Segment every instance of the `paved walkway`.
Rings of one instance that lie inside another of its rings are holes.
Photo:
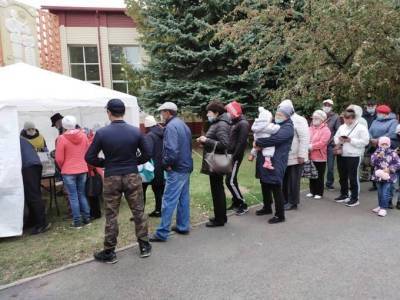
[[[269,226],[266,217],[256,217],[253,211],[243,217],[232,217],[225,228],[208,229],[203,226],[193,229],[191,236],[174,236],[166,244],[154,244],[153,256],[147,259],[138,259],[137,248],[126,250],[119,254],[119,262],[115,265],[108,265],[92,262],[35,280],[0,292],[0,299],[200,299],[399,299],[400,265],[399,261],[400,211],[393,209],[385,219],[375,216],[369,210],[376,206],[375,193],[363,193],[361,199],[362,205],[354,208],[348,208],[333,201],[334,194],[328,192],[324,200],[304,199],[299,211],[287,213],[287,223]]]

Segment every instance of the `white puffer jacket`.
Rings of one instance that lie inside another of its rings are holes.
[[[334,136],[334,140],[335,144],[340,144],[339,138],[342,136],[349,136],[351,140],[350,143],[343,143],[343,150],[342,157],[359,157],[363,156],[365,149],[369,142],[369,133],[367,128],[361,123],[356,123],[355,125],[349,126],[345,124],[341,125]]]
[[[307,120],[303,117],[295,113],[290,117],[294,125],[294,135],[292,144],[291,149],[289,153],[288,166],[299,165],[298,158],[302,158],[307,162],[309,158],[309,153],[308,146],[309,148],[310,139],[309,128]]]

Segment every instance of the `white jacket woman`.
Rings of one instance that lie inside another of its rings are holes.
[[[334,141],[337,146],[342,145],[342,153],[337,156],[337,163],[341,187],[340,196],[335,199],[337,203],[344,203],[348,206],[351,207],[359,205],[359,192],[360,188],[359,175],[359,168],[362,156],[366,147],[369,142],[369,133],[367,128],[360,123],[354,110],[355,109],[348,109],[343,113],[344,120],[344,124],[340,126],[334,137]],[[350,189],[351,193],[349,196],[349,182],[350,184]]]

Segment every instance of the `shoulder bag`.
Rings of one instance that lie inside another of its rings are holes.
[[[205,158],[204,158],[209,167],[209,170],[211,173],[222,174],[220,175],[229,174],[232,172],[232,157],[230,153],[229,155],[226,149],[224,154],[216,154],[215,152],[217,144],[217,142],[216,142],[213,148],[212,152],[206,153],[205,154]]]

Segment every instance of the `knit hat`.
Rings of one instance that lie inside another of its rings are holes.
[[[292,101],[289,99],[285,99],[287,100],[284,100],[279,104],[278,109],[279,111],[279,108],[283,107],[290,108],[291,111],[290,116],[294,114],[295,111],[294,108]]]
[[[313,114],[312,116],[313,118],[317,118],[323,121],[323,122],[327,119],[327,115],[324,111],[320,110],[316,110]]]
[[[332,99],[327,99],[323,101],[323,104],[330,104],[332,107],[334,104],[334,103]]]
[[[382,147],[383,144],[387,144],[390,148],[391,142],[391,141],[389,137],[384,136],[379,138],[379,142],[378,143],[379,147]]]
[[[150,115],[146,116],[144,120],[144,124],[145,128],[149,128],[157,125],[157,123],[154,117]]]
[[[34,123],[31,121],[26,121],[24,124],[24,130],[33,129],[35,129],[36,128]]]
[[[71,130],[76,128],[76,126],[77,122],[75,117],[73,116],[67,115],[69,116],[65,116],[62,120],[62,126],[67,130]]]
[[[294,112],[292,108],[293,107],[287,106],[279,106],[277,110],[277,112],[283,113],[287,118],[290,118],[291,116]]]
[[[271,122],[272,118],[272,114],[268,109],[267,111],[264,107],[260,107],[258,108],[259,114],[258,119],[262,120],[266,120],[267,122]]]
[[[236,101],[234,101],[225,106],[225,108],[227,111],[227,112],[231,114],[233,118],[237,118],[241,116],[242,114],[242,109],[241,104]]]
[[[383,114],[387,114],[391,113],[391,108],[389,106],[385,105],[380,105],[376,108],[376,112],[379,113]]]
[[[382,171],[384,170],[376,170],[375,172],[375,176],[383,180],[389,180],[390,178],[390,174],[387,174],[389,173]]]

